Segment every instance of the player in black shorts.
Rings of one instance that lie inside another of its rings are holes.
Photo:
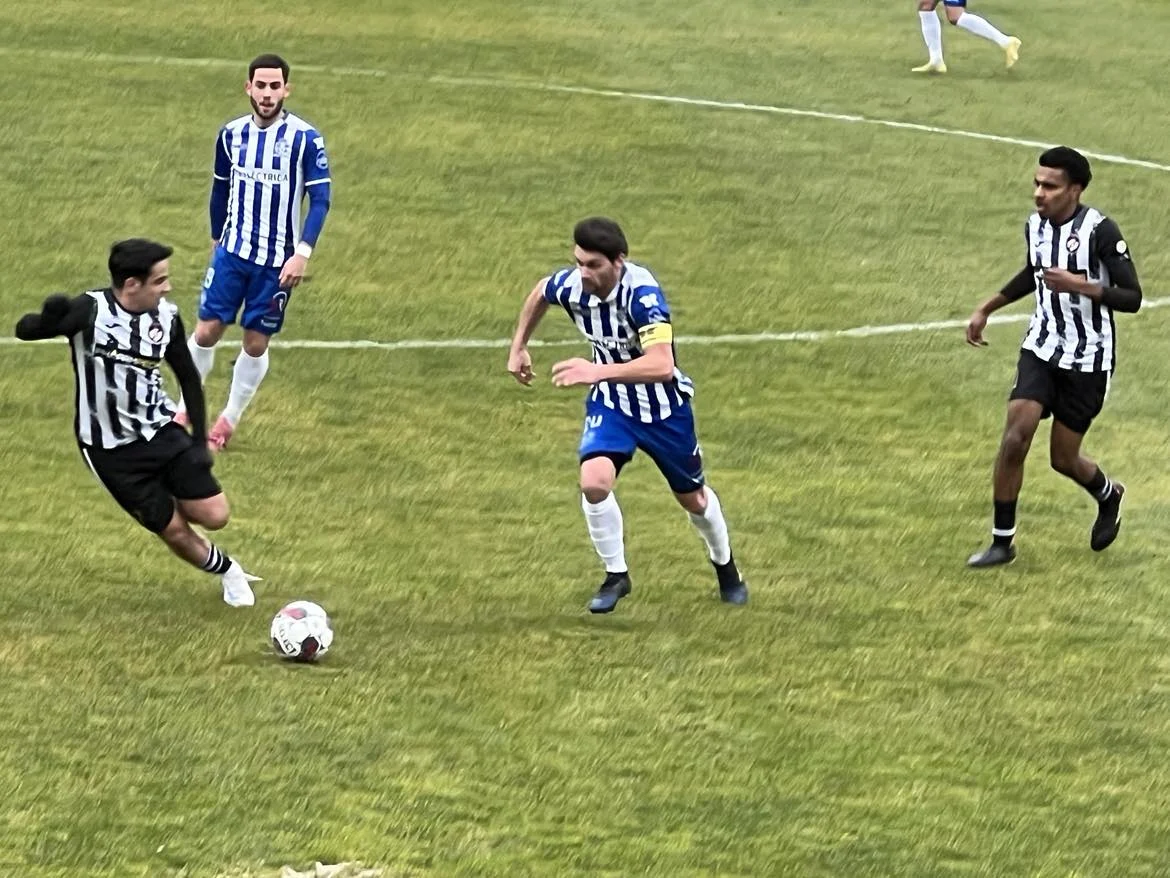
[[[114,244],[109,257],[111,288],[90,290],[72,299],[60,294],[48,297],[39,313],[25,314],[15,327],[18,339],[33,340],[64,336],[69,340],[76,382],[75,430],[80,450],[92,472],[116,500],[140,524],[160,537],[175,554],[202,570],[221,576],[224,601],[233,606],[252,606],[256,600],[248,582],[257,579],[190,526],[195,523],[210,531],[223,528],[230,517],[226,497],[211,471],[211,457],[207,448],[206,416],[200,379],[187,347],[178,308],[168,301],[170,248],[152,241],[134,239]],[[163,388],[160,364],[166,360],[177,376],[188,405],[193,436],[173,422],[176,408]]]
[[[993,541],[988,548],[968,559],[971,567],[986,567],[1007,563],[1015,559],[1016,506],[1023,479],[1024,463],[1040,421],[1051,416],[1050,458],[1053,468],[1083,487],[1099,506],[1089,542],[1094,551],[1104,550],[1116,539],[1121,523],[1120,510],[1126,487],[1110,480],[1096,463],[1081,452],[1082,440],[1104,405],[1116,363],[1115,312],[1136,312],[1141,307],[1142,291],[1128,246],[1115,222],[1079,200],[1092,177],[1088,159],[1068,147],[1056,147],[1041,155],[1034,179],[1035,211],[1025,224],[1026,265],[1000,292],[979,306],[967,325],[967,341],[974,346],[986,345],[982,335],[990,314],[1029,294],[1034,294],[1035,310],[1022,346],[1007,412],[1007,421],[995,465]]]

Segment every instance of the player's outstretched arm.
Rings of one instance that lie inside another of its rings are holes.
[[[528,385],[533,379],[532,359],[526,347],[549,306],[545,292],[550,278],[546,277],[539,282],[525,299],[511,344],[508,361],[508,370],[521,384]]]
[[[89,296],[81,295],[71,300],[63,294],[55,294],[48,297],[43,304],[41,313],[30,313],[23,316],[16,325],[15,334],[18,339],[29,341],[47,339],[59,336],[70,336],[80,331],[84,325],[85,319],[93,305],[93,301]]]
[[[1035,271],[1032,265],[1026,264],[1003,288],[1000,292],[980,304],[969,319],[966,330],[966,341],[973,346],[983,346],[988,345],[982,334],[990,315],[1034,291],[1036,282]]]

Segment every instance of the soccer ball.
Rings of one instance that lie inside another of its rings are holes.
[[[281,609],[273,618],[270,629],[271,640],[277,654],[283,658],[303,662],[314,662],[328,651],[334,637],[329,619],[324,609],[316,603],[302,600],[290,603]]]

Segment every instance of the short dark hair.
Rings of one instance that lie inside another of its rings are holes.
[[[258,69],[277,68],[282,71],[283,79],[286,84],[289,80],[291,67],[281,56],[274,54],[262,54],[254,59],[249,66],[249,83],[253,80]]]
[[[1086,157],[1076,150],[1066,146],[1058,146],[1045,151],[1040,157],[1039,162],[1040,166],[1064,171],[1071,183],[1079,186],[1083,189],[1087,188],[1092,178],[1090,163]]]
[[[612,262],[628,254],[628,244],[622,229],[614,220],[603,217],[590,217],[578,222],[574,229],[573,235],[575,244],[588,251],[601,253]]]
[[[109,256],[108,267],[114,288],[121,288],[129,278],[135,278],[145,282],[149,277],[154,265],[169,258],[173,252],[172,248],[157,242],[140,238],[120,241],[112,245]]]

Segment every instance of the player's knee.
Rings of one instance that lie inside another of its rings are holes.
[[[196,325],[193,335],[196,343],[202,347],[212,347],[218,344],[224,333],[225,329],[225,325],[218,321],[199,321]]]
[[[1077,468],[1077,455],[1073,455],[1058,451],[1054,451],[1051,456],[1050,462],[1053,470],[1062,475],[1070,477],[1076,476]]]
[[[937,0],[919,0],[918,5],[918,10],[921,12],[929,12],[934,10]]]
[[[947,14],[947,20],[952,25],[958,25],[959,21],[963,14],[962,9],[953,10],[948,7]]]
[[[581,485],[581,493],[588,502],[592,504],[597,504],[603,502],[612,492],[612,483],[608,484],[598,481],[588,481],[583,479]]]
[[[707,501],[706,490],[702,488],[698,490],[681,493],[676,492],[675,495],[677,501],[683,509],[690,513],[698,515],[703,515],[706,511],[708,505]]]
[[[1012,463],[1022,463],[1027,455],[1032,439],[1032,434],[1028,431],[1019,427],[1009,426],[1005,431],[1002,441],[1002,452],[1004,457]]]
[[[226,505],[220,509],[215,509],[209,512],[204,516],[203,520],[198,523],[206,529],[212,531],[217,531],[223,529],[228,523],[230,519],[230,512]]]
[[[269,337],[261,334],[246,333],[242,345],[243,349],[249,356],[257,358],[262,356],[267,351],[269,344]]]

